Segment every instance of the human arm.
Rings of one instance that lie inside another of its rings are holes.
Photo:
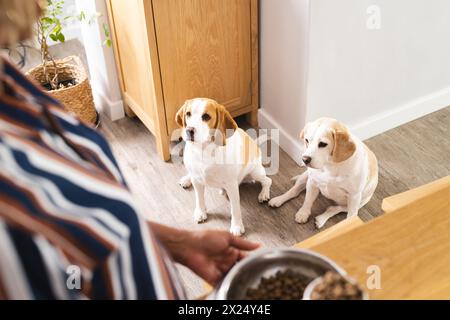
[[[258,248],[259,244],[254,243],[232,235],[229,232],[212,230],[198,231],[190,231],[172,228],[159,224],[153,222],[149,222],[152,232],[170,253],[175,261],[189,268],[198,275],[210,284],[215,285],[222,279],[235,263],[243,258],[250,251]]]

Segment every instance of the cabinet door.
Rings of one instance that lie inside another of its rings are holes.
[[[169,135],[176,126],[174,119],[176,112],[186,99],[197,97],[207,97],[215,99],[224,105],[236,115],[240,109],[247,107],[252,104],[252,41],[252,0],[152,0],[156,37],[159,55],[162,87],[166,112],[168,131]]]
[[[119,72],[122,91],[125,102],[153,132],[155,129],[155,106],[154,100],[152,67],[150,59],[150,53],[147,30],[147,20],[144,0],[107,0],[108,7],[114,37],[113,42],[116,52],[116,56]]]

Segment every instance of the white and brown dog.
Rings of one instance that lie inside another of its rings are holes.
[[[299,223],[306,223],[310,215],[313,203],[320,192],[326,197],[336,202],[335,206],[328,207],[326,211],[314,219],[317,228],[323,227],[327,220],[341,212],[347,212],[347,218],[358,214],[358,210],[370,200],[376,188],[378,181],[378,169],[377,160],[373,152],[361,141],[357,137],[353,136],[343,124],[334,119],[328,118],[321,118],[305,126],[300,136],[305,145],[305,149],[301,159],[307,167],[307,171],[295,178],[295,185],[283,195],[273,198],[268,205],[272,207],[279,207],[289,200],[297,196],[306,188],[306,193],[304,203],[295,216],[295,221]]]
[[[261,183],[262,189],[257,200],[261,202],[268,201],[270,197],[270,188],[272,180],[266,176],[265,170],[262,165],[261,152],[255,141],[241,129],[237,125],[225,107],[213,100],[205,98],[196,98],[185,102],[176,115],[176,122],[182,129],[182,136],[186,143],[184,153],[184,163],[189,174],[180,180],[180,185],[187,189],[192,184],[195,190],[196,204],[194,215],[195,221],[199,223],[205,221],[207,217],[204,195],[206,186],[220,189],[222,193],[226,193],[230,201],[231,207],[231,225],[230,232],[235,235],[242,235],[245,231],[241,214],[239,188],[240,183],[247,179],[253,180]],[[227,131],[231,131],[232,135],[227,139]]]

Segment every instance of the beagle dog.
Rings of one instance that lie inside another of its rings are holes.
[[[182,138],[186,143],[184,151],[184,164],[189,173],[178,182],[184,188],[194,187],[196,203],[194,213],[195,222],[201,223],[207,219],[207,215],[204,196],[205,187],[212,187],[217,188],[229,198],[231,209],[231,225],[230,232],[234,235],[242,235],[245,231],[241,215],[239,188],[240,182],[256,181],[261,183],[262,189],[258,197],[259,202],[269,201],[270,195],[270,189],[272,180],[266,176],[265,170],[262,164],[261,152],[257,144],[247,133],[240,129],[226,108],[212,99],[202,98],[196,98],[185,102],[176,115],[176,122],[182,129]]]
[[[306,188],[306,193],[303,205],[295,215],[295,222],[300,223],[307,223],[313,203],[320,192],[326,197],[334,201],[336,205],[328,207],[325,212],[315,218],[316,227],[321,229],[330,218],[341,212],[347,212],[347,218],[357,215],[359,209],[365,205],[371,198],[376,188],[378,181],[378,169],[377,160],[373,152],[361,141],[350,133],[346,126],[334,119],[328,118],[322,118],[307,124],[300,134],[300,139],[304,142],[305,148],[302,156],[302,160],[307,169],[303,174],[293,178],[295,185],[284,194],[270,200],[269,207],[279,207],[289,200],[297,196]]]

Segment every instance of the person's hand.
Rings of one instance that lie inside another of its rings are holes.
[[[210,284],[215,285],[222,279],[235,263],[245,257],[247,251],[253,250],[259,247],[259,244],[254,243],[232,235],[224,231],[210,231],[187,232],[183,242],[178,242],[179,245],[171,251],[176,261],[186,266]]]

